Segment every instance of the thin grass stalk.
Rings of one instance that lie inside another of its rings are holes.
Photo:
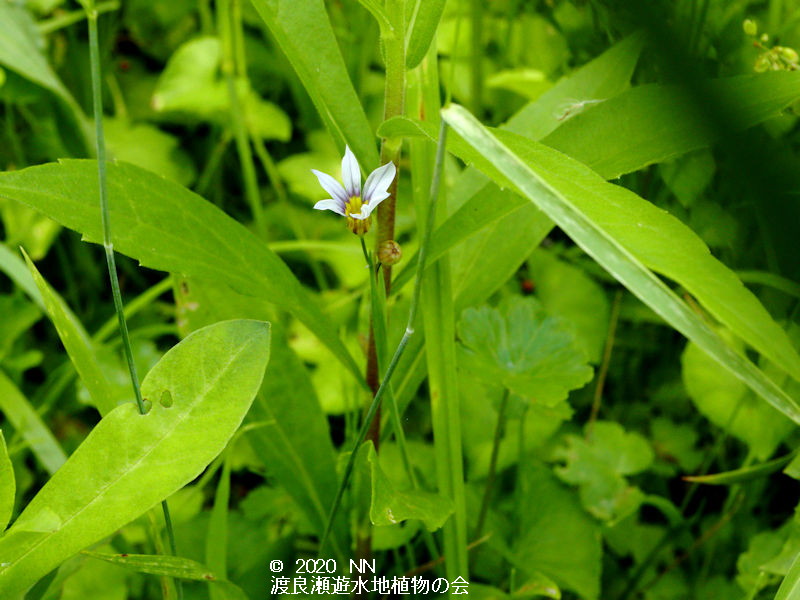
[[[98,31],[97,27],[98,13],[92,3],[86,7],[89,35],[91,79],[98,169],[98,185],[103,234],[103,243],[112,291],[113,301],[118,320],[126,360],[137,406],[140,414],[145,414],[146,410],[136,369],[119,285],[112,240],[108,202],[106,164],[106,152],[104,136],[100,62]],[[161,502],[171,553],[176,556],[175,539],[167,500]],[[182,598],[182,587],[180,581],[176,581],[178,599]]]
[[[367,432],[377,412],[384,395],[388,388],[397,365],[415,331],[414,326],[419,302],[422,279],[426,264],[427,248],[430,241],[438,200],[441,173],[443,165],[447,129],[446,124],[442,121],[430,196],[429,214],[419,253],[418,269],[406,329],[390,361],[382,382],[374,396],[355,441],[334,499],[320,544],[318,554],[322,558],[333,523],[340,506],[344,492],[351,478],[358,450],[366,438]]]
[[[217,7],[218,29],[221,41],[222,53],[221,70],[227,85],[229,101],[229,114],[235,143],[239,157],[245,195],[258,231],[263,235],[265,226],[262,201],[259,189],[253,155],[251,150],[244,117],[244,108],[240,94],[240,83],[245,89],[249,89],[249,83],[242,71],[246,65],[239,64],[242,51],[236,33],[242,26],[238,0],[219,0]]]

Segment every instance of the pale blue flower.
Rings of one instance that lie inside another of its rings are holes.
[[[318,210],[330,210],[347,218],[348,228],[358,235],[364,235],[370,228],[370,215],[381,202],[390,196],[388,189],[396,175],[395,165],[390,162],[374,170],[367,178],[362,192],[360,168],[356,158],[347,146],[342,161],[342,177],[344,186],[329,175],[312,169],[322,186],[332,197],[316,203],[314,208]]]

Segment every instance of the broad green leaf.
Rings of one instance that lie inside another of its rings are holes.
[[[786,335],[755,297],[727,267],[713,257],[699,238],[678,220],[627,190],[608,183],[584,166],[550,149],[515,135],[486,129],[464,109],[455,105],[442,111],[443,117],[468,142],[462,145],[455,139],[450,147],[457,154],[476,164],[498,182],[513,187],[548,214],[583,250],[674,328],[699,345],[702,349],[776,408],[799,423],[800,409],[795,401],[752,363],[731,348],[649,268],[678,281],[719,320],[760,352],[800,380],[800,359]]]
[[[536,99],[541,96],[543,92],[552,87],[552,83],[548,79],[545,73],[536,69],[521,67],[522,68],[509,69],[496,72],[487,78],[486,85],[490,88],[505,89],[516,93],[524,97],[531,99]]]
[[[247,438],[270,473],[284,487],[318,533],[322,533],[338,482],[336,475],[334,450],[327,423],[308,373],[299,357],[291,350],[283,328],[275,324],[272,331],[271,375],[265,379],[248,416],[248,421],[266,423],[247,434]],[[178,309],[178,320],[184,331],[191,331],[219,319],[238,318],[267,319],[272,311],[266,301],[245,297],[222,285],[198,279],[187,279],[179,281],[174,292]],[[341,549],[346,547],[344,532],[337,528],[333,533],[339,537],[334,540]]]
[[[575,336],[576,345],[581,348],[589,361],[597,365],[600,361],[607,334],[610,316],[610,308],[607,296],[603,288],[583,270],[557,258],[551,253],[543,249],[537,249],[527,261],[529,275],[533,283],[536,296],[541,302],[547,313],[562,318],[565,325]]]
[[[178,120],[201,121],[216,123],[225,126],[230,126],[230,95],[226,81],[220,74],[222,51],[220,39],[210,36],[205,36],[188,41],[179,47],[172,56],[158,80],[152,99],[152,105],[156,111],[165,114],[166,118],[174,117]],[[236,81],[248,132],[257,137],[287,141],[291,138],[291,123],[288,117],[279,107],[263,99],[249,87],[247,80]],[[131,159],[134,164],[147,166]],[[126,156],[118,156],[125,161]],[[147,157],[136,156],[142,160]]]
[[[660,460],[652,467],[659,475],[669,477],[680,474],[696,472],[703,460],[704,454],[698,445],[700,433],[693,424],[677,423],[666,417],[655,417],[650,420],[650,439],[653,447],[657,449],[657,455]]]
[[[142,393],[151,406],[148,413],[140,416],[133,402],[118,407],[104,417],[70,458],[34,497],[0,542],[0,596],[9,597],[23,593],[39,579],[72,555],[114,532],[188,483],[219,453],[236,430],[247,412],[262,380],[269,354],[269,324],[257,321],[240,320],[222,322],[197,331],[169,351],[142,381]],[[165,390],[170,392],[173,402],[167,408],[160,400]]]
[[[612,112],[617,98],[605,101],[586,112],[585,121],[592,123],[597,122],[597,129],[609,126],[610,137],[602,139],[603,132],[585,133],[581,124],[584,119],[583,115],[565,123],[543,142],[576,158],[607,179],[618,176],[622,165],[622,172],[635,171],[655,162],[666,160],[697,148],[706,147],[716,139],[712,136],[703,134],[706,128],[695,131],[686,131],[684,136],[663,133],[672,127],[672,116],[679,108],[669,101],[676,99],[675,90],[664,92],[654,85],[651,91],[644,93],[631,90],[618,96],[641,98],[648,93],[663,100],[651,106],[643,97],[638,108],[643,126],[629,129],[628,113],[621,109],[616,115],[613,126],[609,124],[610,115],[594,116],[601,106],[610,105],[604,111]],[[776,114],[800,95],[800,74],[783,72],[740,77],[716,82],[717,87],[731,94],[731,101],[742,101],[740,125],[744,128],[761,122]],[[513,194],[507,194],[502,202],[493,202],[491,191],[477,192],[436,231],[431,241],[429,255],[431,263],[444,252],[471,237],[499,219],[512,222],[516,213],[533,210]],[[565,96],[555,96],[563,90],[560,83],[509,121],[507,130],[538,140],[560,123],[557,119],[547,118],[539,106],[557,107]],[[424,135],[435,140],[435,128],[421,130],[398,117],[383,123],[377,132],[383,137]],[[536,245],[549,230],[546,221],[531,236],[529,247]],[[397,277],[401,286],[413,276],[415,260]],[[649,123],[652,119],[663,131],[655,135]],[[562,84],[564,91],[583,69]],[[592,150],[581,150],[589,137]],[[614,142],[615,154],[604,154]],[[612,52],[613,48],[599,58],[598,62]],[[583,68],[588,71],[593,62]]]
[[[40,464],[52,475],[63,465],[67,458],[60,445],[34,408],[4,372],[0,369],[0,410],[16,431],[25,441]]]
[[[666,161],[690,151],[706,147],[718,139],[719,133],[711,128],[709,121],[683,87],[651,84],[633,88],[570,119],[542,141],[552,147],[591,167],[609,180],[654,163]],[[800,72],[770,72],[720,79],[708,83],[708,90],[716,102],[733,110],[737,126],[744,130],[777,115],[800,97]]]
[[[638,509],[645,497],[641,490],[628,484],[625,477],[643,471],[651,465],[654,455],[647,440],[635,432],[627,433],[619,424],[612,422],[596,422],[586,438],[570,434],[565,437],[566,445],[558,450],[555,457],[566,462],[566,466],[556,469],[556,474],[565,482],[579,486],[581,501],[586,510],[597,518],[605,521],[616,522],[628,516]]]
[[[83,117],[80,109],[66,88],[53,71],[41,49],[43,45],[42,39],[36,28],[36,24],[24,7],[10,2],[1,2],[0,7],[0,64],[53,93],[63,101],[78,117]]]
[[[1,429],[0,431],[0,535],[5,531],[13,512],[16,489],[15,477],[12,463],[9,457],[5,439]]]
[[[139,572],[153,575],[174,577],[188,580],[207,581],[219,581],[220,577],[205,565],[189,559],[178,556],[159,555],[123,554],[113,554],[84,550],[82,554]]]
[[[541,305],[533,299],[513,296],[495,309],[488,306],[466,310],[462,313],[457,330],[462,344],[459,356],[459,367],[488,383],[500,384],[512,391],[539,404],[553,406],[566,398],[570,390],[580,388],[592,378],[593,371],[585,362],[581,352],[575,347],[573,336],[566,332],[558,319],[545,315]]]
[[[470,244],[473,263],[481,268],[460,269],[461,307],[482,302],[515,271],[530,252],[552,228],[552,221],[534,206],[523,202],[510,191],[500,189],[475,169],[467,169],[457,182],[455,198],[463,197],[462,205],[434,233],[428,250],[431,264],[446,251],[479,232],[492,233],[482,237],[479,243]],[[513,116],[503,128],[537,141],[564,123],[558,117],[559,111],[577,99],[605,99],[620,93],[627,88],[642,47],[642,36],[634,35],[625,39],[559,82],[535,101],[530,103]],[[400,130],[400,122],[391,119],[379,127],[380,136],[416,135],[420,132]],[[412,258],[398,277],[397,290],[415,274],[416,258]],[[519,224],[527,223],[527,235],[521,238]],[[493,248],[491,253],[482,248]]]
[[[433,40],[447,0],[415,0],[413,8],[408,3],[407,10],[412,11],[406,30],[406,67],[411,70],[420,63],[427,52]]]
[[[37,589],[32,590],[25,598],[39,600],[85,600],[90,598],[94,600],[127,600],[129,596],[129,588],[133,574],[123,568],[104,561],[87,560],[83,557],[77,557],[54,573],[41,583],[49,580],[48,591],[41,595],[37,594]],[[112,549],[107,544],[103,549]]]
[[[527,463],[522,470],[524,493],[519,495],[522,500],[515,529],[512,560],[513,565],[521,571],[520,578],[524,580],[539,572],[555,581],[560,587],[572,590],[579,596],[588,600],[595,600],[599,597],[602,550],[602,545],[599,526],[583,509],[575,494],[560,483],[545,466],[534,463]]]
[[[361,451],[365,456],[371,479],[370,519],[373,525],[380,526],[393,525],[409,519],[421,520],[429,531],[434,531],[440,528],[453,512],[453,506],[451,501],[441,495],[420,490],[401,491],[396,489],[382,469],[372,442],[366,442],[362,447]]]
[[[628,88],[631,76],[638,61],[645,37],[640,33],[629,36],[617,43],[602,54],[561,80],[538,99],[526,105],[510,119],[504,128],[534,140],[540,140],[563,125],[568,117],[619,94]]]
[[[686,347],[681,358],[683,382],[690,397],[699,411],[717,426],[746,443],[756,458],[764,461],[771,456],[777,447],[796,427],[787,417],[764,403],[740,380],[718,365],[695,344],[690,343]],[[800,392],[800,384],[793,383],[772,365],[762,364],[763,371],[774,381],[789,391]],[[738,352],[743,353],[742,344],[723,331],[719,334]]]
[[[190,156],[182,149],[178,138],[163,131],[155,126],[143,123],[132,123],[125,119],[107,118],[104,125],[108,153],[111,158],[131,163],[151,171],[185,186],[191,185],[196,177],[196,170]]]
[[[289,269],[266,245],[247,229],[213,205],[187,189],[147,171],[126,163],[109,163],[107,167],[111,228],[115,249],[138,260],[143,266],[221,282],[246,295],[261,297],[290,312],[319,337],[358,379],[362,379],[359,369],[322,312]],[[0,197],[13,199],[41,211],[62,224],[81,233],[86,241],[98,243],[102,241],[101,223],[97,203],[97,162],[88,160],[67,160],[0,174]]]
[[[0,244],[0,269],[36,303],[40,308],[45,309],[44,303],[40,293],[32,276],[24,261],[4,244]]]
[[[82,324],[59,294],[44,279],[28,256],[23,254],[45,304],[47,314],[58,332],[59,337],[76,370],[87,389],[94,405],[103,416],[115,408],[114,394],[98,359],[95,349],[89,336]]]
[[[373,133],[351,82],[322,0],[251,0],[306,89],[323,121],[341,150],[346,144],[352,149],[362,168],[368,171],[377,166],[379,159],[375,145]]]
[[[211,36],[204,36],[189,41],[180,46],[171,56],[164,70],[160,76],[152,98],[152,104],[157,112],[173,112],[186,113],[201,119],[210,119],[228,107],[228,93],[225,83],[220,78],[218,73],[221,56],[221,44],[218,38]]]
[[[35,261],[43,258],[47,253],[61,230],[61,226],[50,218],[28,207],[9,200],[0,200],[0,214],[6,233],[5,243],[9,248],[24,247],[29,254]]]

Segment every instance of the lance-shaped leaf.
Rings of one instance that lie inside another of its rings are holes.
[[[196,194],[177,184],[130,164],[109,162],[107,166],[109,207],[113,243],[117,251],[137,259],[143,266],[222,282],[247,295],[261,297],[288,311],[301,321],[362,381],[359,369],[328,320],[288,267],[267,246],[245,227]],[[71,229],[80,232],[87,241],[101,243],[103,238],[97,198],[97,163],[90,160],[68,160],[0,174],[0,197],[12,199],[36,209]]]
[[[15,477],[12,464],[9,457],[5,440],[2,432],[0,429],[0,536],[5,529],[12,515],[14,504],[16,488]]]
[[[36,410],[8,376],[0,369],[0,410],[8,421],[26,442],[33,454],[42,466],[51,474],[55,473],[64,463],[67,459],[66,455],[53,434],[41,418]]]
[[[90,337],[80,321],[61,297],[42,276],[27,254],[23,252],[29,269],[43,299],[47,314],[55,327],[67,353],[81,379],[89,392],[93,404],[103,416],[115,407],[112,388],[101,367]]]
[[[406,44],[406,66],[410,69],[416,67],[422,60],[433,40],[446,4],[446,0],[416,0],[413,7],[410,20],[407,27]]]
[[[460,367],[492,385],[499,383],[513,392],[548,406],[553,406],[566,398],[570,390],[579,388],[590,380],[593,372],[574,343],[574,338],[561,325],[558,319],[546,315],[535,299],[516,296],[505,302],[497,309],[487,306],[465,310],[458,325],[458,334],[462,344],[459,360]]]
[[[349,145],[363,167],[371,169],[379,164],[373,133],[351,81],[322,0],[252,0],[253,5],[267,26],[292,66],[312,100],[322,120],[340,148]]]
[[[678,220],[627,190],[608,183],[585,166],[541,145],[509,133],[488,130],[463,108],[455,105],[442,111],[443,117],[464,139],[454,139],[451,148],[501,184],[512,187],[546,213],[588,254],[668,323],[691,340],[780,411],[800,424],[800,406],[751,362],[728,346],[703,320],[645,265],[678,281],[718,319],[777,365],[800,381],[800,358],[786,335],[756,298],[727,267],[715,259],[696,235]]]
[[[109,535],[154,506],[195,478],[224,447],[243,419],[261,383],[269,354],[269,324],[259,321],[240,320],[222,322],[197,331],[169,351],[142,382],[142,392],[151,409],[141,416],[133,402],[118,407],[102,419],[72,456],[35,496],[0,542],[0,598],[14,598],[26,592],[36,581],[74,554]]]

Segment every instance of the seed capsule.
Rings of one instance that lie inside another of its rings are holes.
[[[391,266],[398,263],[402,257],[402,251],[400,246],[393,240],[385,240],[378,246],[377,257],[380,263],[386,266]]]

